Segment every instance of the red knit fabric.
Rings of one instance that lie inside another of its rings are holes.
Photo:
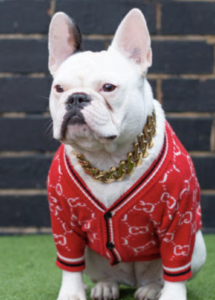
[[[48,178],[48,193],[51,215],[53,234],[57,250],[57,264],[61,269],[69,271],[80,271],[84,269],[84,250],[86,245],[101,255],[109,259],[112,265],[119,262],[146,261],[162,258],[164,274],[164,279],[170,281],[178,281],[185,280],[191,277],[191,258],[194,246],[196,232],[201,226],[200,193],[199,186],[191,158],[179,141],[168,123],[166,123],[165,141],[159,157],[137,182],[108,209],[93,195],[72,166],[65,154],[64,145],[60,147],[53,160]]]

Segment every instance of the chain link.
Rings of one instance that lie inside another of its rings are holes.
[[[83,155],[79,153],[75,153],[79,163],[82,167],[85,173],[91,176],[94,180],[105,183],[111,183],[115,181],[121,181],[126,174],[130,176],[133,172],[135,167],[140,166],[142,162],[142,158],[148,157],[148,148],[151,148],[153,145],[153,137],[156,133],[156,118],[155,111],[153,111],[152,116],[147,116],[147,121],[144,126],[143,131],[138,137],[138,142],[133,143],[133,151],[127,154],[127,159],[120,162],[118,167],[112,167],[107,171],[103,170],[101,171],[97,168],[92,167],[89,161],[87,161]]]

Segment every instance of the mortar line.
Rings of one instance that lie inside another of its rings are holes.
[[[159,33],[157,34],[151,34],[150,36],[152,40],[165,41],[173,40],[182,41],[205,41],[211,44],[215,43],[215,35],[211,34],[200,35],[198,34],[184,34],[167,35],[169,34],[164,35]],[[21,40],[32,39],[43,39],[48,37],[48,32],[46,33],[4,33],[6,34],[2,33],[0,35],[0,40],[6,40],[4,39],[12,40],[23,39]],[[112,40],[114,36],[114,35],[110,34],[106,35],[102,34],[83,34],[83,38],[89,40]],[[158,25],[158,29],[159,31],[161,25],[160,23],[161,21],[157,22],[156,20],[156,29]],[[161,18],[161,14],[157,17],[156,15],[156,18]],[[160,3],[157,3],[158,7],[159,7]]]
[[[1,118],[22,118],[26,117],[26,112],[1,112],[0,115]]]
[[[54,15],[56,8],[56,0],[50,0],[50,7],[48,11],[47,12],[50,17],[52,17]]]
[[[43,195],[47,195],[47,190],[45,189],[38,189],[40,190],[32,189],[0,189],[0,196],[26,196]]]
[[[201,194],[204,195],[214,195],[215,197],[215,190],[201,190]]]
[[[210,142],[210,147],[211,151],[215,152],[215,120],[214,118],[212,125],[211,131]]]
[[[20,73],[4,72],[0,72],[0,78],[12,78],[10,77],[17,78],[43,78],[47,77],[47,78],[51,76],[47,73]]]
[[[151,39],[154,41],[174,41],[187,42],[194,41],[198,42],[199,41],[203,41],[209,44],[215,44],[215,35],[161,35],[157,34],[159,35],[151,35]]]
[[[173,0],[176,2],[203,2],[201,3],[210,2],[215,2],[215,0],[205,0],[207,1],[203,0],[185,0],[187,1],[183,0]]]
[[[0,234],[34,234],[42,234],[40,233],[47,234],[51,234],[52,232],[52,228],[50,227],[39,227],[41,228],[35,227],[19,227],[11,226],[9,227],[0,227]]]
[[[19,112],[13,111],[15,112],[0,112],[0,117],[5,119],[10,118],[8,119],[17,118],[24,118],[26,117],[34,119],[39,118],[47,119],[50,117],[50,113],[49,111],[43,112],[44,111],[39,112],[35,112],[35,113],[32,112],[28,113],[24,111],[23,112]]]
[[[209,158],[207,157],[214,158],[215,158],[215,153],[214,153],[207,151],[199,152],[201,151],[188,151],[190,155],[190,156],[195,157],[200,157],[198,158],[202,157]]]
[[[215,45],[213,48],[214,59],[213,72],[215,75]]]
[[[163,103],[163,99],[162,95],[163,97],[162,88],[162,79],[157,79],[156,82],[156,92],[157,96],[156,94],[158,100],[162,105]]]
[[[37,40],[47,38],[47,34],[37,33],[31,33],[27,34],[23,33],[10,33],[12,34],[8,33],[10,34],[0,34],[0,40],[26,40],[33,39]]]
[[[185,111],[187,112],[166,112],[166,116],[168,117],[179,118],[199,118],[201,119],[206,118],[210,119],[214,117],[215,117],[215,112],[211,113],[212,112],[189,112]]]
[[[150,79],[189,79],[187,80],[191,79],[206,80],[211,79],[215,79],[215,74],[211,73],[212,74],[181,74],[177,75],[173,74],[157,73],[150,73],[146,76]]]
[[[146,78],[153,79],[189,79],[206,80],[211,79],[215,79],[215,74],[211,73],[212,74],[191,74],[193,73],[187,74],[177,74],[179,75],[174,74],[156,73],[148,73]],[[41,78],[50,78],[51,80],[51,76],[47,73],[22,73],[4,72],[0,72],[0,79],[3,78],[36,78],[34,79]]]
[[[53,156],[55,155],[55,151],[43,151],[45,152],[37,151],[12,151],[8,150],[10,151],[0,151],[0,158],[16,158],[23,157],[27,158],[28,157],[37,156],[48,157]]]
[[[160,33],[161,27],[162,10],[162,4],[160,3],[156,3],[156,29],[158,33]]]

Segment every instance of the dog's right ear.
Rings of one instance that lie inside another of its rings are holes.
[[[75,52],[81,50],[82,37],[79,29],[75,22],[64,13],[62,12],[57,12],[53,17],[50,24],[49,31],[49,45],[48,43],[49,51],[49,69],[51,74],[54,75],[57,70],[63,61],[67,59],[71,55]]]

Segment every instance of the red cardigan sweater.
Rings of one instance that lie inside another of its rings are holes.
[[[199,203],[200,195],[199,186],[191,158],[179,141],[168,123],[166,123],[166,128],[164,144],[159,156],[153,164],[131,188],[126,192],[108,209],[95,197],[74,169],[66,156],[64,146],[60,147],[53,160],[47,181],[49,202],[50,206],[53,234],[57,250],[57,266],[64,270],[71,271],[81,271],[85,268],[84,257],[84,250],[86,245],[101,255],[109,259],[111,265],[121,262],[146,261],[162,258],[164,279],[170,281],[182,281],[191,277],[191,259],[195,241],[195,233],[201,226],[201,212]]]

